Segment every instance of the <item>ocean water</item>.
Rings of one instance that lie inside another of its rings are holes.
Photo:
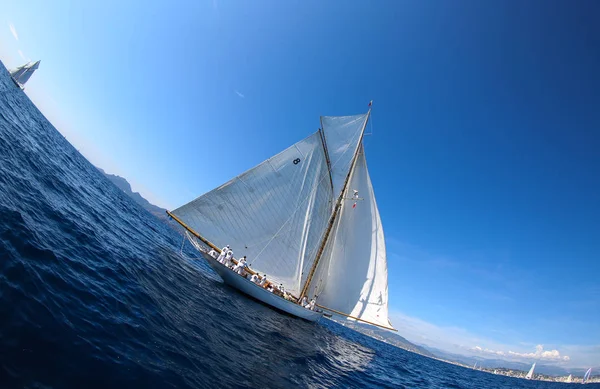
[[[296,388],[566,388],[567,384],[520,380],[478,372],[419,356],[369,338],[332,322],[309,323],[274,312],[225,286],[202,260],[189,258],[195,255],[190,249],[180,254],[181,236],[141,208],[114,186],[69,144],[12,82],[4,66],[0,67],[0,388]]]

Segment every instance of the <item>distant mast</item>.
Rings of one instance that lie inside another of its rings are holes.
[[[531,379],[533,378],[534,370],[536,365],[535,361],[527,374],[525,378],[527,379]]]
[[[23,89],[25,84],[30,78],[33,73],[39,68],[40,60],[34,62],[30,62],[15,69],[10,71],[11,76],[16,85]]]

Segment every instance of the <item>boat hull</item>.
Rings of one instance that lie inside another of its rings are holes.
[[[219,262],[207,253],[202,252],[203,255],[213,269],[223,280],[226,284],[255,299],[260,301],[269,306],[278,310],[303,319],[314,322],[318,321],[321,317],[322,313],[309,310],[299,305],[284,299],[243,277]]]

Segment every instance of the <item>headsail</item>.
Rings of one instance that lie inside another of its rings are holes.
[[[347,189],[358,190],[363,200],[354,208],[352,200],[345,200],[331,234],[309,290],[309,295],[318,295],[319,304],[387,328],[392,328],[388,318],[388,298],[387,265],[384,234],[369,174],[367,168],[365,154],[361,146]]]
[[[316,254],[316,250],[331,213],[332,203],[332,193],[328,170],[320,136],[317,132],[223,185],[201,196],[195,200],[173,211],[173,213],[218,246],[230,244],[238,258],[246,254],[253,269],[265,273],[274,281],[283,283],[289,292],[297,295]]]

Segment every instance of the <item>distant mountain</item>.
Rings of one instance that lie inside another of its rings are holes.
[[[166,209],[157,206],[151,203],[143,197],[137,192],[133,192],[130,184],[125,178],[115,175],[107,173],[102,169],[98,168],[110,181],[145,209],[158,218],[163,221],[169,222],[169,218],[166,214]]]
[[[372,326],[363,324],[356,322],[349,322],[332,318],[332,320],[338,323],[350,328],[367,336],[403,349],[409,351],[426,356],[435,358],[436,356],[423,347],[414,344],[398,334],[393,332]]]
[[[502,359],[489,359],[476,356],[467,356],[451,353],[435,348],[427,346],[426,348],[442,359],[454,362],[468,366],[472,366],[477,362],[477,367],[490,369],[501,368],[523,371],[525,373],[529,370],[533,361],[526,363],[515,361],[510,361]],[[544,374],[556,376],[568,375],[569,374],[578,375],[582,376],[586,369],[573,368],[569,369],[560,366],[549,364],[545,364],[538,360],[536,366],[535,372],[538,374]]]
[[[437,357],[433,353],[426,349],[420,346],[414,344],[398,334],[385,330],[373,327],[374,328],[365,328],[360,332],[367,333],[364,331],[368,331],[373,332],[371,336],[384,342],[415,353],[430,357]]]

